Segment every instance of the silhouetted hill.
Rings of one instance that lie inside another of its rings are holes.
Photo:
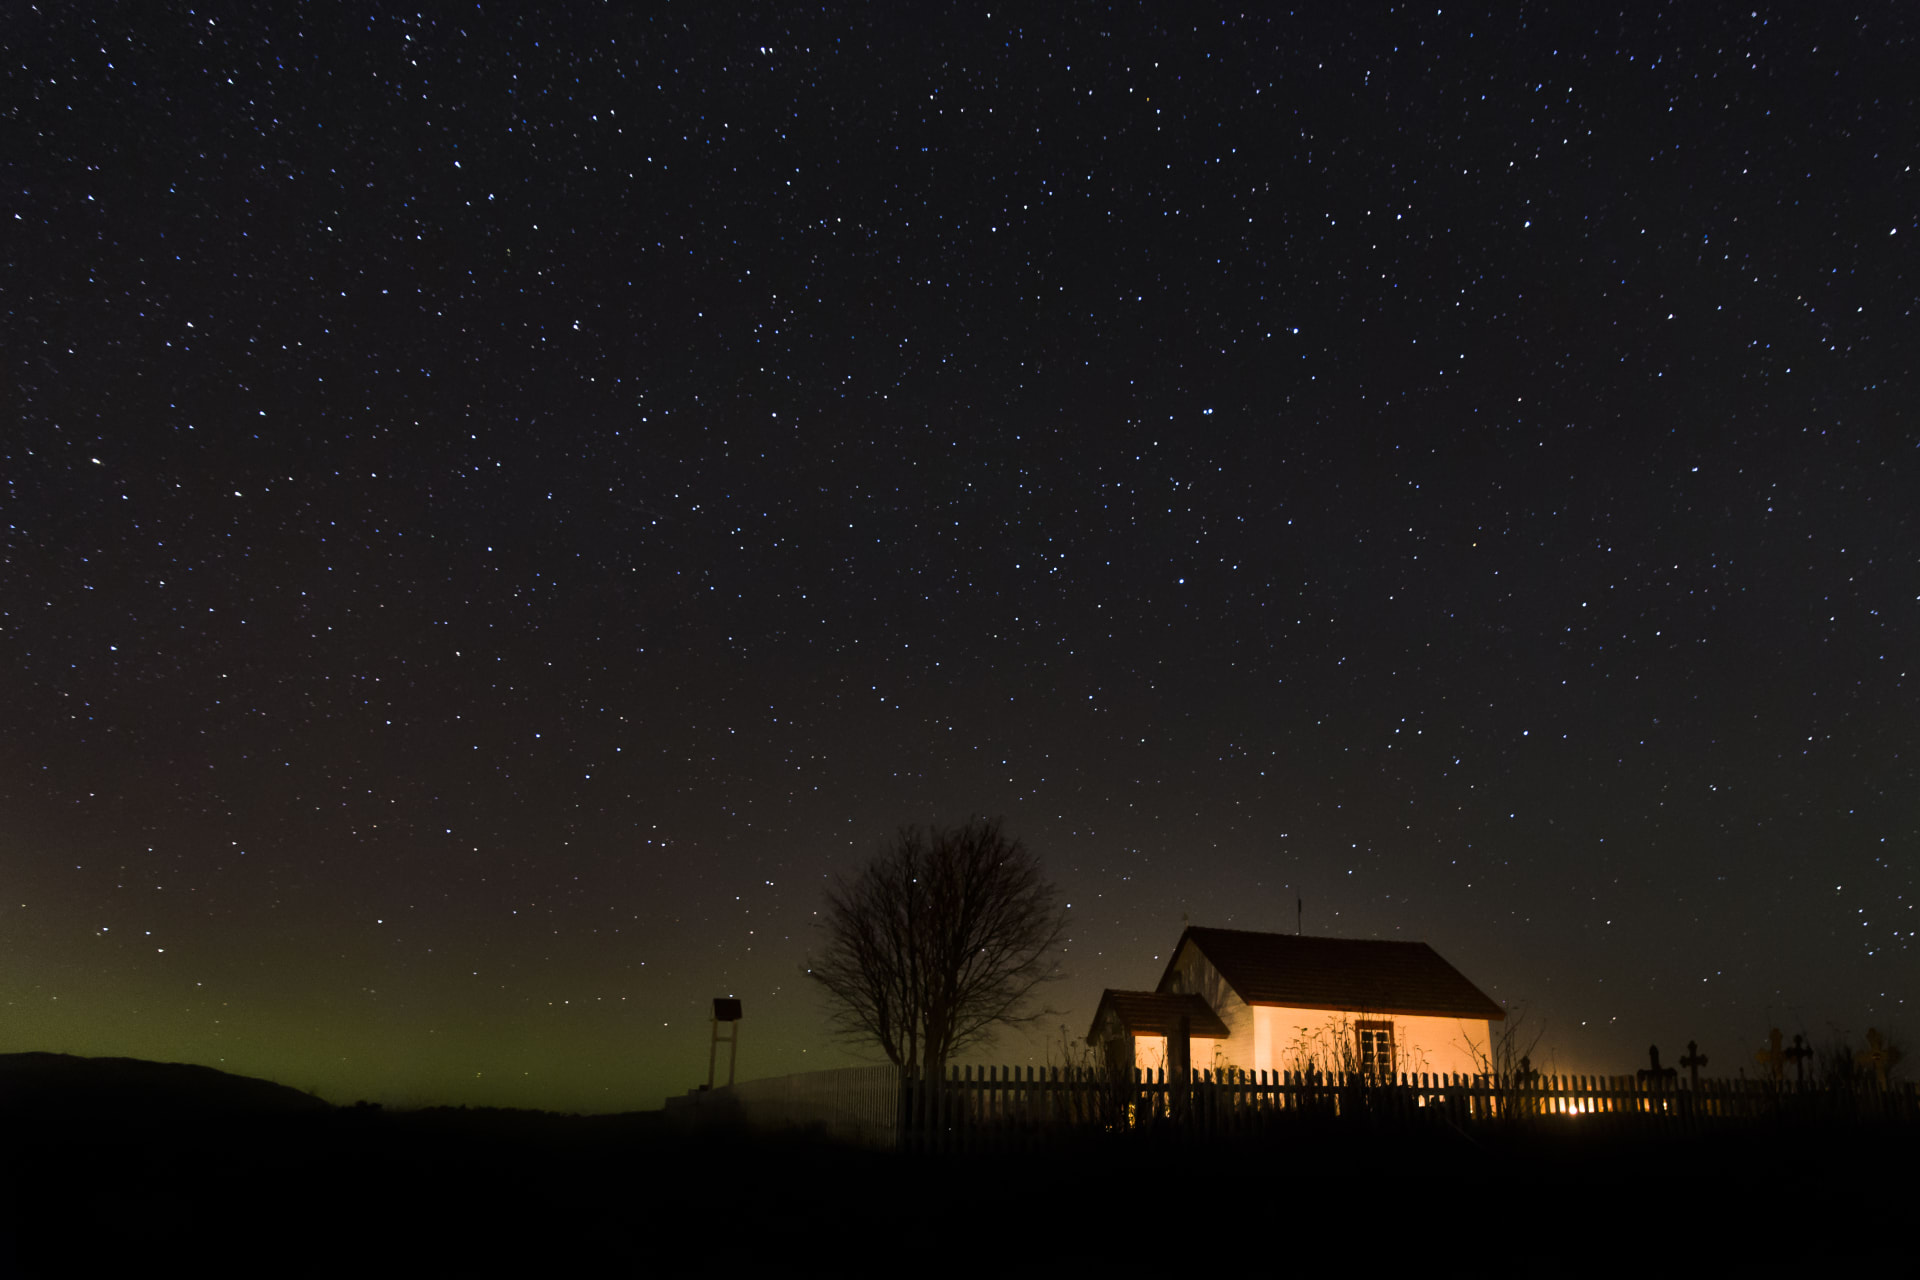
[[[1676,1140],[1594,1126],[1393,1136],[1359,1123],[1270,1140],[1194,1143],[1102,1134],[1079,1146],[935,1157],[840,1148],[804,1134],[767,1135],[666,1125],[660,1112],[594,1117],[507,1109],[334,1107],[268,1082],[176,1064],[25,1054],[0,1057],[0,1125],[9,1145],[0,1166],[0,1276],[139,1275],[165,1264],[199,1275],[568,1275],[653,1273],[685,1254],[789,1271],[800,1256],[860,1274],[908,1259],[922,1271],[1028,1272],[1080,1266],[1106,1255],[1137,1271],[1189,1266],[1195,1241],[1239,1229],[1249,1238],[1282,1241],[1287,1262],[1318,1271],[1350,1266],[1358,1251],[1435,1249],[1536,1271],[1574,1251],[1578,1271],[1625,1275],[1647,1270],[1650,1258],[1710,1256],[1709,1276],[1806,1260],[1873,1259],[1846,1273],[1902,1275],[1909,1247],[1899,1227],[1919,1191],[1911,1126],[1759,1127]],[[1167,1210],[1179,1187],[1198,1187],[1192,1214]]]
[[[278,1113],[327,1109],[328,1103],[301,1091],[266,1080],[242,1076],[195,1064],[162,1063],[130,1058],[89,1058],[55,1053],[33,1052],[0,1055],[0,1113],[27,1112],[45,1120],[51,1113],[92,1114],[138,1112],[156,1119],[170,1112]]]

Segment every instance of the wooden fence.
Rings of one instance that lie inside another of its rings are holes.
[[[1446,1128],[1469,1133],[1476,1125],[1625,1127],[1679,1134],[1764,1122],[1834,1125],[1920,1125],[1920,1091],[1914,1084],[1816,1086],[1743,1079],[1663,1080],[1631,1076],[1539,1075],[1532,1078],[1406,1073],[1389,1082],[1321,1073],[1194,1070],[1183,1083],[1163,1071],[1135,1070],[1130,1080],[1087,1069],[1019,1067],[954,1067],[941,1079],[917,1078],[890,1066],[826,1071],[754,1081],[677,1100],[673,1110],[695,1123],[725,1123],[760,1130],[807,1130],[857,1145],[931,1152],[1037,1148],[1096,1134],[1149,1134],[1176,1141],[1212,1141],[1298,1132],[1317,1124],[1392,1134]]]
[[[1172,1139],[1209,1141],[1283,1131],[1319,1120],[1392,1133],[1446,1125],[1461,1130],[1485,1124],[1627,1125],[1679,1134],[1765,1120],[1826,1124],[1920,1124],[1920,1091],[1913,1085],[1820,1087],[1746,1080],[1667,1081],[1630,1076],[1542,1075],[1527,1079],[1406,1072],[1391,1082],[1317,1073],[1194,1070],[1183,1084],[1163,1071],[1135,1071],[1131,1081],[1076,1068],[954,1068],[940,1081],[908,1080],[902,1084],[896,1143],[903,1150],[946,1151],[1046,1145],[1077,1132],[1156,1132]]]

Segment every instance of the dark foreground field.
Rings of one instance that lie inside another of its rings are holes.
[[[167,1266],[200,1275],[627,1274],[741,1267],[947,1275],[1151,1265],[1362,1268],[1408,1274],[1641,1273],[1687,1261],[1707,1275],[1732,1266],[1877,1262],[1904,1274],[1914,1253],[1907,1216],[1920,1186],[1911,1131],[1765,1129],[1676,1143],[1598,1128],[1393,1139],[1330,1128],[1247,1149],[1107,1141],[1015,1156],[909,1159],[810,1142],[673,1131],[657,1112],[598,1118],[448,1109],[404,1114],[322,1106],[288,1093],[233,1098],[211,1082],[113,1079],[54,1089],[0,1068],[0,1119],[7,1128],[0,1275],[113,1275]]]

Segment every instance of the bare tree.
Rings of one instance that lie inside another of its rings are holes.
[[[1530,1058],[1545,1033],[1545,1026],[1529,1026],[1525,1011],[1509,1007],[1507,1018],[1497,1023],[1489,1023],[1489,1039],[1484,1045],[1466,1036],[1464,1045],[1481,1072],[1497,1079],[1515,1079],[1530,1070],[1536,1070]]]
[[[853,879],[838,878],[829,890],[821,923],[826,945],[807,972],[825,990],[838,1033],[851,1040],[878,1045],[897,1066],[939,1074],[954,1054],[988,1039],[1000,1027],[1028,1022],[1048,1012],[1032,1007],[1036,989],[1061,974],[1051,957],[1066,924],[1055,886],[1043,877],[1037,860],[1020,841],[1006,838],[999,820],[976,819],[948,831],[906,827]]]

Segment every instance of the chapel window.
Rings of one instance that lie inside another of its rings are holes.
[[[1362,1021],[1357,1024],[1357,1061],[1361,1075],[1369,1080],[1389,1081],[1393,1079],[1395,1063],[1392,1022]]]

